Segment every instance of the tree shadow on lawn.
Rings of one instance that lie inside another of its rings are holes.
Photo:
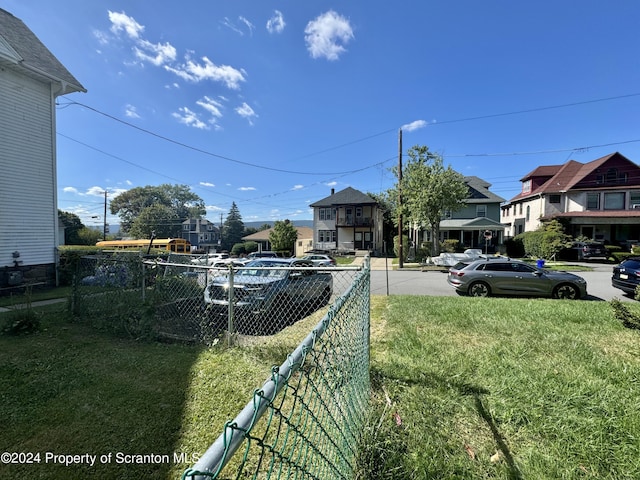
[[[473,398],[475,410],[490,430],[497,447],[505,460],[511,480],[522,480],[522,474],[518,468],[505,438],[500,431],[496,421],[485,406],[482,397],[491,393],[488,390],[480,386],[457,380],[451,377],[447,377],[426,373],[422,371],[406,376],[389,374],[378,369],[371,368],[371,383],[373,391],[381,391],[385,382],[389,381],[409,386],[416,386],[428,389],[453,389],[463,396],[469,396]]]

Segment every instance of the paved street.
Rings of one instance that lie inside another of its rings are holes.
[[[423,272],[417,269],[391,271],[391,259],[388,260],[387,266],[389,270],[385,270],[385,258],[372,258],[371,285],[371,293],[375,295],[398,294],[444,296],[458,296],[446,281],[447,274],[439,271],[427,271]],[[635,302],[631,298],[624,295],[622,291],[615,289],[611,286],[611,277],[613,264],[589,263],[588,265],[594,271],[574,272],[587,280],[588,295],[587,300],[606,301],[617,298],[622,301]]]

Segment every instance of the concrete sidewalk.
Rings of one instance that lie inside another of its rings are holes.
[[[31,307],[36,307],[43,306],[65,302],[67,301],[67,298],[56,298],[58,299],[53,299],[38,301],[31,302]],[[0,313],[5,312],[27,308],[29,306],[26,304],[17,304],[4,307],[0,307]]]

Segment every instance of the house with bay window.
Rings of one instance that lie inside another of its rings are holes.
[[[383,244],[383,225],[382,212],[376,200],[352,187],[348,187],[336,193],[333,188],[330,195],[310,205],[314,212],[313,224],[314,238],[314,249],[336,252],[352,252],[361,251],[380,252]]]
[[[609,244],[627,245],[640,240],[640,167],[620,153],[616,152],[586,163],[570,160],[563,164],[540,166],[521,178],[522,192],[501,206],[501,222],[505,228],[505,235],[509,237],[537,229],[545,220],[558,219],[565,225],[568,233],[575,237],[582,236]]]

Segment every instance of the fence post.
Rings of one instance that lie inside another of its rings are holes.
[[[146,294],[146,265],[144,262],[144,258],[142,261],[142,300],[143,304],[145,302]]]
[[[234,305],[235,301],[234,296],[234,269],[232,264],[229,264],[229,271],[228,306],[228,345],[230,348],[233,344],[232,338],[234,331]]]

